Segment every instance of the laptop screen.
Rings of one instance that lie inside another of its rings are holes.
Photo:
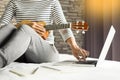
[[[113,26],[114,25],[111,26],[106,39],[102,49],[97,63],[96,66],[97,67],[101,65],[105,59],[111,44],[114,37],[116,31],[115,30]]]

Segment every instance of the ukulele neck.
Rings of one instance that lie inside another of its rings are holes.
[[[47,25],[45,26],[46,30],[54,30],[61,29],[70,28],[71,26],[70,22],[69,24],[59,24]]]

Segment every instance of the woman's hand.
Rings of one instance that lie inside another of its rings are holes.
[[[41,36],[43,36],[45,34],[46,30],[47,29],[45,29],[43,24],[37,24],[37,22],[33,22],[32,28]]]
[[[88,56],[89,56],[89,52],[79,47],[76,43],[75,39],[74,38],[70,38],[68,39],[67,40],[68,45],[69,44],[72,51],[72,53],[77,59],[77,60],[81,61],[85,61]]]
[[[84,49],[80,48],[78,45],[74,45],[76,46],[72,47],[72,54],[80,61],[85,61],[88,56],[89,56],[89,52]]]

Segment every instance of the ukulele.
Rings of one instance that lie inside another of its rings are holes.
[[[40,36],[44,39],[48,39],[47,38],[49,34],[49,30],[54,30],[67,28],[71,28],[71,29],[79,31],[79,30],[86,31],[88,30],[88,24],[86,22],[82,21],[81,22],[79,21],[66,24],[60,24],[46,25],[47,24],[43,21],[38,21],[37,24],[41,24],[44,25],[45,30],[46,28],[46,33],[45,31],[44,35],[41,36],[40,34]],[[27,20],[22,20],[22,21],[16,24],[15,26],[18,28],[24,24],[29,25],[31,27],[33,25],[33,21]]]

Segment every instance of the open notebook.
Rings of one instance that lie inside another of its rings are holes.
[[[67,65],[80,66],[96,66],[97,67],[101,65],[105,59],[111,44],[114,37],[116,31],[115,30],[113,26],[114,25],[111,26],[106,39],[102,49],[98,60],[90,60],[82,61],[80,62],[71,60],[70,62],[70,60],[66,61],[64,61],[58,62],[53,65],[57,66],[61,66],[59,65],[63,66],[61,65]]]

